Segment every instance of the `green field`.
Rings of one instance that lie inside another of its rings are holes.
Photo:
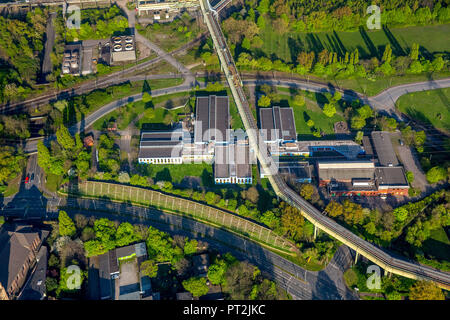
[[[406,55],[414,42],[419,44],[430,53],[446,52],[450,51],[450,23],[445,25],[427,26],[419,26],[403,28],[394,28],[386,30],[380,30],[364,32],[335,32],[301,33],[290,32],[282,35],[277,34],[272,28],[267,28],[262,32],[261,37],[263,41],[263,45],[261,49],[265,55],[269,57],[274,56],[286,62],[295,62],[298,55],[301,51],[314,51],[317,53],[325,49],[339,53],[347,51],[352,51],[358,47],[360,54],[360,58],[364,59],[382,55],[386,44],[390,43],[393,50],[393,55]]]
[[[409,116],[426,124],[430,124],[437,128],[447,133],[450,133],[450,88],[446,88],[442,89],[432,90],[421,92],[416,92],[401,96],[397,102],[398,109]]]
[[[450,241],[444,228],[440,227],[440,228],[432,230],[430,237],[423,243],[422,250],[427,254],[434,257],[439,260],[450,261]]]
[[[393,86],[409,83],[420,82],[450,77],[450,72],[446,71],[442,72],[424,73],[418,75],[412,74],[407,74],[399,76],[392,76],[378,77],[374,79],[359,78],[355,79],[340,79],[338,80],[330,79],[326,80],[334,86],[335,86],[356,91],[370,96],[374,96],[378,94],[382,91]],[[323,79],[317,78],[318,81],[323,82]]]
[[[163,165],[146,165],[149,167],[147,169],[149,174],[148,176],[154,179],[155,182],[160,181],[169,181],[175,184],[180,184],[185,177],[194,177],[201,178],[205,171],[212,174],[212,165],[205,163],[194,163],[192,164],[185,164]]]
[[[334,135],[334,123],[338,121],[343,121],[345,120],[342,115],[342,111],[337,104],[336,107],[337,112],[334,116],[330,118],[324,115],[321,106],[326,99],[323,95],[305,91],[300,92],[305,95],[306,104],[302,107],[295,106],[292,100],[292,97],[289,93],[289,89],[280,87],[276,89],[279,91],[280,103],[274,103],[274,105],[279,105],[285,107],[289,106],[293,108],[297,134],[301,136],[311,136],[307,138],[313,138],[311,130],[306,123],[311,118],[314,122],[316,127],[328,135]],[[302,137],[303,139],[308,137]]]
[[[169,110],[165,109],[172,106],[177,107],[176,103],[184,104],[187,100],[189,96],[185,93],[176,93],[173,94],[155,97],[153,98],[151,103],[147,104],[142,101],[142,100],[131,103],[121,107],[111,112],[99,119],[93,124],[93,128],[97,130],[102,130],[104,124],[112,120],[116,120],[119,131],[127,128],[130,123],[137,118],[141,117],[138,122],[139,129],[143,123],[162,123],[165,115],[169,112],[175,120],[178,114],[184,112],[184,108]]]

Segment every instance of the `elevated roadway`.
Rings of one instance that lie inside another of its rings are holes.
[[[291,205],[299,209],[306,218],[318,228],[345,244],[360,254],[383,268],[386,272],[390,272],[413,279],[422,279],[432,281],[442,288],[450,290],[450,274],[400,258],[362,239],[326,216],[288,187],[280,175],[274,170],[276,167],[261,136],[244,92],[241,80],[217,18],[217,14],[210,6],[207,0],[200,0],[200,6],[217,52],[228,83],[249,138],[249,143],[264,170],[272,174],[268,176],[273,189],[279,197]]]

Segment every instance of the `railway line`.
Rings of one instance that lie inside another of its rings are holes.
[[[216,11],[209,6],[208,0],[200,0],[201,9],[210,32],[224,72],[237,106],[248,136],[250,147],[254,150],[261,165],[266,172],[273,172],[269,176],[269,180],[274,190],[279,197],[291,205],[299,209],[306,218],[318,228],[322,230],[381,267],[386,271],[414,279],[421,279],[433,281],[442,288],[450,290],[450,274],[432,268],[408,261],[403,258],[394,257],[392,254],[360,238],[325,215],[289,188],[282,178],[278,173],[269,170],[274,164],[267,147],[263,141],[243,90],[243,85],[216,16]]]
[[[126,76],[131,73],[142,70],[165,59],[159,55],[158,57],[142,62],[123,70],[114,72],[108,75],[106,75],[94,81],[89,81],[78,84],[73,87],[61,90],[62,91],[48,93],[37,97],[21,101],[0,106],[0,114],[8,114],[22,112],[27,108],[43,105],[53,101],[70,98],[74,96],[79,95],[98,89],[125,82],[130,81],[135,77],[131,76]],[[175,55],[191,48],[197,43],[205,38],[206,38],[207,32],[205,32],[192,41],[169,53],[171,55]],[[185,76],[184,74],[180,74],[180,77]]]

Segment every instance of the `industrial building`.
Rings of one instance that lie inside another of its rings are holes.
[[[293,110],[290,108],[281,108],[276,106],[271,108],[260,108],[259,113],[260,127],[261,133],[264,138],[265,143],[270,144],[293,142],[297,141],[297,135],[295,125]]]
[[[67,44],[65,47],[62,64],[61,71],[62,75],[68,75],[79,76],[81,75],[82,47],[81,43],[74,43],[72,44]]]
[[[371,133],[371,140],[367,137],[363,137],[363,144],[366,154],[365,160],[361,159],[354,161],[317,161],[317,170],[319,182],[319,186],[327,187],[331,196],[338,196],[342,195],[349,196],[359,195],[370,196],[380,196],[384,199],[388,194],[396,196],[408,196],[409,184],[406,178],[404,168],[400,166],[391,142],[389,132],[384,132],[376,131]]]
[[[249,157],[250,155],[248,141],[240,141],[236,143],[224,145],[217,145],[215,148],[214,171],[214,179],[216,184],[251,184],[253,180],[251,166]]]
[[[197,8],[199,5],[198,0],[136,0],[136,10],[139,16],[144,15],[154,19],[154,21],[170,21],[175,16],[180,13],[181,9],[186,8]]]
[[[186,139],[189,139],[189,133],[179,125],[172,130],[144,132],[141,133],[140,145],[138,157],[138,163],[157,164],[179,164],[183,163],[183,159],[182,155],[183,151],[183,144]]]
[[[251,165],[253,157],[249,148],[248,140],[244,132],[231,131],[230,124],[229,101],[227,96],[212,96],[197,97],[193,134],[182,124],[176,124],[173,129],[165,131],[142,132],[138,159],[138,163],[157,164],[175,164],[205,162],[214,164],[214,181],[219,184],[232,183],[242,184],[253,183]]]
[[[111,59],[110,64],[112,65],[124,62],[127,62],[136,60],[136,48],[134,36],[130,35],[124,36],[115,36],[111,38],[111,42],[110,47],[111,52],[110,59]]]
[[[312,172],[310,164],[306,161],[291,161],[293,160],[287,161],[280,160],[274,162],[277,168],[278,173],[287,179],[292,179],[296,182],[301,183],[312,183]],[[265,179],[268,175],[261,166],[261,173],[260,177]]]

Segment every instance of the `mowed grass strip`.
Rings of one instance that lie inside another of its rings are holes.
[[[290,63],[295,62],[298,55],[301,51],[314,51],[317,53],[325,49],[336,52],[348,51],[350,52],[358,48],[361,59],[367,59],[376,56],[382,57],[384,48],[387,44],[391,44],[394,55],[404,55],[408,54],[412,43],[417,43],[431,53],[444,52],[450,51],[450,24],[427,26],[419,26],[400,28],[393,28],[385,30],[366,31],[364,35],[359,31],[349,32],[319,32],[315,33],[295,32],[291,32],[281,35],[277,33],[270,27],[263,30],[261,37],[263,41],[262,51],[267,57],[276,56],[277,58]],[[388,37],[389,30],[392,35]]]
[[[227,229],[278,250],[291,254],[294,247],[294,245],[282,237],[277,235],[271,230],[267,228],[243,218],[221,210],[189,200],[167,195],[157,191],[124,185],[93,181],[88,181],[78,184],[76,189],[69,190],[68,194],[73,194],[102,199],[109,199],[122,202],[131,202],[140,205],[151,206],[156,208],[186,215],[199,220],[209,222],[219,227]]]
[[[426,124],[431,125],[440,130],[450,135],[450,88],[443,88],[445,89],[440,89],[409,93],[400,97],[397,102],[397,108],[402,112],[414,119]]]

